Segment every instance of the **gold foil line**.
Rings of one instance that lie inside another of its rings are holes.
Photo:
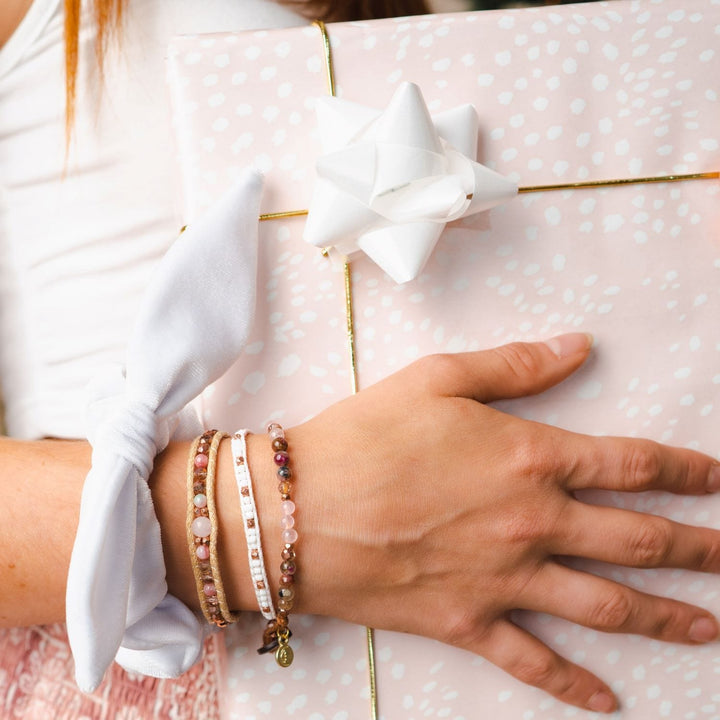
[[[519,187],[518,194],[537,192],[576,189],[592,188],[613,187],[625,185],[676,182],[705,179],[720,179],[720,172],[705,172],[701,173],[679,174],[633,178],[589,181],[581,181],[570,183],[549,184]]]
[[[352,394],[358,393],[358,378],[356,358],[353,305],[352,290],[352,280],[349,260],[346,258],[343,265],[344,275],[345,299],[346,321],[347,340],[350,358]]]
[[[720,171],[685,174],[678,174],[620,179],[613,179],[589,181],[581,181],[570,183],[549,184],[530,186],[522,186],[518,188],[518,194],[564,190],[602,188],[638,184],[668,183],[698,180],[720,179]],[[303,216],[307,216],[309,211],[306,209],[263,214],[258,217],[260,221]]]
[[[374,629],[370,627],[366,627],[367,652],[370,682],[371,720],[378,720],[378,701],[376,679],[375,659],[374,640]]]
[[[324,21],[317,20],[312,23],[320,30],[322,39],[325,57],[326,77],[328,92],[329,96],[335,96],[334,66],[333,65],[331,44]]]
[[[308,210],[295,210],[293,211],[288,211],[269,213],[259,215],[259,221],[263,222],[271,220],[289,218],[303,216],[308,216]]]
[[[351,374],[351,385],[353,395],[358,392],[358,376],[356,358],[351,270],[349,258],[346,258],[343,265],[344,277],[346,321],[347,339],[350,358]],[[378,720],[378,707],[377,684],[375,661],[374,630],[369,625],[366,629],[366,641],[370,690],[370,708],[371,720]],[[336,93],[335,88],[334,71],[330,39],[325,24],[318,20],[314,24],[320,31],[323,43],[328,94],[334,97]],[[308,211],[294,211],[289,216],[305,215]],[[328,252],[324,249],[323,254],[327,256]]]

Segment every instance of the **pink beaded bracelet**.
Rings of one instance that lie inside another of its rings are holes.
[[[204,615],[208,622],[219,627],[224,627],[239,620],[239,613],[230,612],[221,579],[217,549],[217,519],[215,503],[215,474],[218,447],[227,434],[210,429],[194,441],[189,454],[187,477],[188,507],[187,518],[187,533],[190,556],[201,608]]]
[[[289,465],[288,444],[282,427],[277,423],[271,423],[267,428],[274,454],[274,462],[278,467],[277,474],[280,481],[278,487],[280,493],[282,514],[281,519],[283,549],[281,553],[282,559],[280,567],[281,574],[278,594],[276,618],[268,624],[263,637],[264,645],[257,651],[263,653],[274,649],[276,662],[282,667],[287,667],[293,662],[294,654],[289,644],[291,634],[288,624],[288,616],[294,605],[295,593],[295,574],[297,569],[295,547],[298,538],[294,518],[295,504],[291,501],[292,485],[292,475]]]

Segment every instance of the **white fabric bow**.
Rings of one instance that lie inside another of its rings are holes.
[[[406,82],[399,86],[385,111],[379,111],[333,97],[320,98],[317,105],[318,121],[323,152],[317,163],[317,180],[304,234],[306,240],[316,246],[335,249],[343,257],[361,249],[399,284],[418,277],[434,248],[446,223],[490,208],[515,196],[517,184],[476,162],[478,126],[477,113],[472,105],[464,105],[431,118],[418,85]]]
[[[246,341],[254,312],[257,256],[257,221],[262,183],[259,174],[249,171],[201,218],[176,241],[161,262],[144,302],[128,347],[126,366],[96,379],[89,408],[90,440],[93,446],[92,465],[83,489],[79,523],[71,560],[67,589],[67,624],[79,687],[87,693],[96,689],[114,658],[127,669],[159,677],[175,677],[189,668],[200,656],[205,627],[187,607],[168,593],[160,533],[148,485],[154,457],[165,448],[170,438],[187,439],[201,432],[200,420],[185,406],[234,362]]]

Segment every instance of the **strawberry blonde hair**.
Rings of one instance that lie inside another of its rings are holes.
[[[320,19],[330,22],[422,14],[428,12],[424,0],[276,0],[281,4],[286,5],[310,19]],[[65,19],[64,30],[65,40],[66,102],[66,132],[68,143],[74,120],[78,64],[79,36],[82,0],[64,0]],[[127,0],[93,0],[94,16],[97,32],[95,50],[101,78],[108,39],[120,30],[124,10]]]

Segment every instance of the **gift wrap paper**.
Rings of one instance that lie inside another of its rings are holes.
[[[486,348],[516,340],[534,340],[569,331],[591,331],[597,340],[590,360],[572,378],[540,396],[497,404],[507,412],[584,433],[637,436],[720,455],[720,187],[713,180],[520,195],[499,208],[449,224],[420,277],[398,286],[363,254],[352,260],[359,385],[364,388],[425,354]],[[329,25],[339,97],[382,110],[401,81],[417,82],[432,114],[470,102],[480,115],[478,161],[524,185],[720,170],[720,0],[622,0],[583,5],[431,16]],[[242,166],[253,165],[266,173],[265,213],[307,208],[319,149],[314,110],[315,99],[326,93],[323,47],[317,27],[178,38],[170,49],[169,68],[188,223],[221,194]],[[201,398],[206,426],[262,428],[271,418],[291,427],[351,393],[342,270],[302,239],[303,217],[262,223],[258,307],[254,333],[236,367]],[[293,624],[296,661],[288,671],[256,653],[262,620],[250,614],[227,634],[226,715],[231,718],[291,717],[334,720],[370,718],[365,629],[326,618],[298,617]],[[427,639],[376,632],[379,715],[387,720],[424,718],[542,720],[595,717],[518,682],[483,659]],[[720,718],[720,643],[694,648],[634,636],[602,634],[552,617],[519,612],[516,619],[557,651],[607,680],[621,698],[623,719]],[[720,613],[720,581],[716,577],[672,569],[638,570],[585,562],[579,566],[642,590],[684,600]],[[720,498],[599,492],[586,499],[720,528]],[[480,594],[469,569],[467,592]],[[452,478],[437,478],[452,492]]]

